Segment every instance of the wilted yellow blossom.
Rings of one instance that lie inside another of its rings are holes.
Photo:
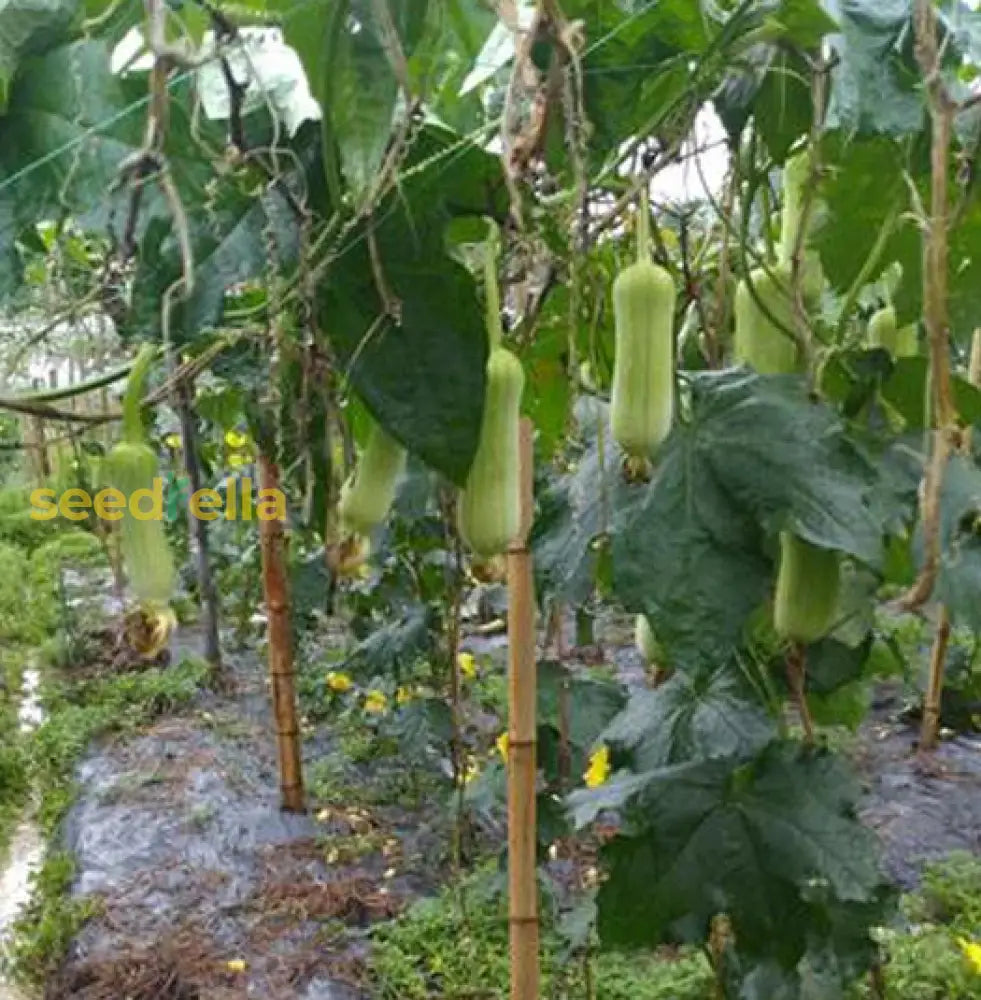
[[[594,788],[603,784],[608,780],[611,769],[609,748],[604,745],[594,752],[590,758],[588,767],[584,775],[584,779],[587,787]]]

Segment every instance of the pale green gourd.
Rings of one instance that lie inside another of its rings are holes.
[[[462,540],[476,554],[484,558],[502,554],[515,539],[521,527],[520,458],[519,426],[525,377],[521,363],[513,353],[501,345],[503,335],[494,248],[496,231],[493,226],[485,259],[486,319],[489,353],[485,371],[486,381],[485,398],[477,449],[464,488],[458,496],[457,523]]]
[[[367,442],[358,462],[357,468],[342,488],[338,511],[342,530],[350,533],[366,535],[385,520],[393,502],[399,481],[404,471],[407,459],[406,450],[377,424],[372,423]]]
[[[745,280],[739,283],[735,294],[733,355],[735,362],[748,365],[760,374],[789,374],[799,370],[798,348],[792,334],[794,327],[793,307],[789,296],[790,270],[786,265],[778,265],[773,271],[772,279],[762,268],[752,271],[749,279],[759,300],[766,308],[770,315],[760,308]],[[779,321],[780,325],[775,324],[770,316]]]
[[[176,578],[174,562],[166,536],[161,510],[155,512],[144,502],[138,509],[151,515],[147,518],[135,516],[130,500],[137,490],[152,490],[159,475],[156,454],[145,442],[140,415],[140,409],[149,368],[158,352],[154,345],[145,345],[132,367],[123,403],[124,417],[124,439],[109,452],[100,473],[107,484],[121,491],[126,499],[126,506],[119,524],[122,559],[130,586],[140,602],[146,605],[166,605],[172,596]]]
[[[802,643],[812,643],[825,636],[834,623],[840,585],[839,557],[835,551],[819,548],[789,532],[782,532],[780,536],[780,557],[773,609],[775,631],[784,639]]]
[[[614,438],[629,456],[648,459],[669,435],[674,415],[673,325],[676,293],[671,274],[650,260],[649,212],[646,197],[642,202],[638,231],[638,260],[623,270],[615,280],[612,291],[616,342],[614,367],[611,389],[611,425]]]

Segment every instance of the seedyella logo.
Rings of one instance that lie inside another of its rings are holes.
[[[226,520],[263,521],[286,520],[286,501],[284,493],[279,489],[263,488],[254,493],[251,479],[231,480],[224,496],[217,490],[208,488],[191,493],[186,479],[171,479],[166,488],[163,477],[153,479],[152,487],[133,491],[128,498],[121,490],[111,487],[101,489],[92,495],[80,488],[67,489],[59,497],[51,487],[34,489],[30,496],[32,519],[43,521],[61,516],[67,520],[79,522],[88,519],[90,510],[100,521],[121,521],[127,513],[134,519],[143,521],[176,519],[179,509],[187,509],[192,517],[204,521]]]

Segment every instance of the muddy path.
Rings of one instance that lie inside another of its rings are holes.
[[[942,741],[927,768],[916,757],[917,729],[901,719],[904,703],[898,685],[886,685],[878,690],[871,715],[860,729],[858,744],[852,756],[865,787],[865,798],[861,812],[864,822],[879,834],[883,847],[883,866],[888,878],[904,889],[915,888],[924,864],[958,850],[981,854],[981,737],[962,733]]]

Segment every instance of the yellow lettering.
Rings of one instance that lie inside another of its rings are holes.
[[[252,482],[250,477],[244,477],[241,481],[242,495],[242,520],[248,521],[252,521]]]
[[[194,518],[205,521],[214,521],[220,516],[217,509],[221,504],[221,497],[216,489],[206,488],[192,494],[190,501],[190,512]]]
[[[279,520],[286,521],[286,507],[285,496],[282,491],[274,488],[264,488],[259,491],[256,513],[259,519],[267,521]]]
[[[93,504],[95,513],[98,518],[105,521],[118,521],[123,518],[126,505],[126,498],[122,491],[114,487],[110,487],[101,490],[96,493]]]
[[[30,517],[35,520],[50,520],[56,517],[58,513],[58,508],[54,501],[55,491],[50,488],[39,488],[32,491],[30,495],[31,509]]]
[[[163,519],[163,479],[155,476],[152,489],[138,489],[132,492],[129,498],[129,512],[134,519],[142,521],[159,520]],[[148,498],[152,501],[149,510],[144,510],[141,505],[143,500]]]
[[[87,515],[84,511],[91,508],[92,500],[84,490],[77,488],[72,488],[65,491],[60,499],[59,510],[62,516],[69,521],[78,522],[86,520]]]

